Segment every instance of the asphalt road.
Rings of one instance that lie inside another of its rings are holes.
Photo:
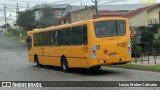
[[[103,66],[101,70],[97,71],[91,71],[87,69],[72,69],[70,73],[63,73],[59,67],[47,66],[40,67],[36,67],[35,64],[30,64],[28,61],[27,52],[27,48],[25,44],[15,41],[7,39],[3,36],[0,36],[0,81],[159,81],[160,79],[160,73],[148,71],[135,70],[118,68],[107,67]],[[55,87],[54,89],[57,90],[61,89],[60,90],[64,89],[71,90],[75,89],[82,90],[87,90],[85,89],[94,90],[103,90],[108,89],[106,90],[118,89],[122,90],[127,89],[135,90],[133,89],[142,90],[159,90],[159,89],[155,87],[154,88],[144,87],[146,88],[130,87],[120,88],[98,87],[89,87],[77,88],[79,87],[74,88],[70,87],[66,88],[60,87]],[[31,88],[34,89],[38,90],[41,89],[52,89],[54,88]],[[16,90],[19,89],[23,89],[21,88],[12,88]],[[6,90],[11,89],[11,88],[5,88]],[[0,89],[5,89],[2,88],[0,88]]]

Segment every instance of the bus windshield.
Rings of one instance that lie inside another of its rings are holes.
[[[97,37],[107,37],[120,36],[124,36],[126,33],[126,24],[124,20],[109,20],[111,21],[107,21],[95,22],[94,24],[95,32]]]

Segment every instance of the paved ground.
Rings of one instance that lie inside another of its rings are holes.
[[[71,73],[65,73],[61,71],[59,67],[48,66],[40,67],[42,68],[37,67],[33,64],[28,63],[27,54],[27,49],[26,45],[19,42],[12,41],[7,39],[2,36],[0,38],[0,81],[159,81],[160,79],[160,73],[148,71],[134,70],[118,68],[106,67],[101,67],[103,68],[99,71],[96,71],[94,72],[87,69],[73,69],[72,68]],[[122,90],[126,89],[128,90],[129,89],[134,90],[132,89],[143,90],[151,90],[149,89],[156,90],[160,90],[157,88],[136,88],[138,87],[130,88],[114,88],[104,87],[106,88],[101,87],[93,88],[89,87],[79,88],[65,88],[61,87],[61,88],[56,87],[54,88],[32,88],[33,90],[46,89],[50,90],[51,89],[60,90],[64,89],[71,90],[75,89],[82,90],[87,90],[85,89],[94,90],[101,90],[108,89],[106,90],[118,89]],[[19,89],[23,89],[21,88],[0,88],[0,89],[4,89],[6,90],[11,89],[15,90]],[[23,88],[26,89],[28,90],[28,88]]]

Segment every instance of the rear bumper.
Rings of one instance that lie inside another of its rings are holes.
[[[103,59],[96,59],[92,60],[91,65],[90,63],[90,67],[93,66],[106,65],[111,65],[118,64],[127,63],[131,62],[131,57],[130,56],[126,56],[126,57],[121,58],[117,58]]]

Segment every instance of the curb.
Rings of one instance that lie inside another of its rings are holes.
[[[119,66],[115,66],[111,65],[113,66],[108,65],[107,67],[108,67],[121,68],[126,69],[139,70],[144,71],[148,71],[160,73],[160,71],[149,70],[145,69],[135,68],[125,67],[121,66],[123,67]]]

